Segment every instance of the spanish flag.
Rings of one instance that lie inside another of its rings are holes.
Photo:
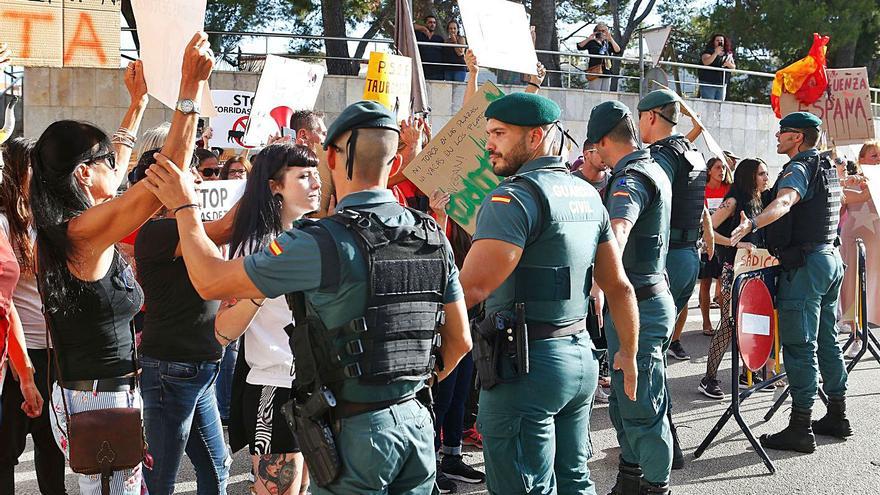
[[[511,196],[493,195],[491,198],[491,202],[503,203],[508,204],[511,202]]]
[[[279,244],[277,239],[274,239],[269,245],[269,249],[271,253],[275,256],[278,256],[283,253],[283,250]]]
[[[793,94],[800,103],[807,105],[811,104],[820,98],[827,88],[826,63],[826,52],[830,37],[814,33],[812,45],[807,56],[776,72],[771,91],[771,106],[777,118],[781,118],[780,98],[783,92]]]

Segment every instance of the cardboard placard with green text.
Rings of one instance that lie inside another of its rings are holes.
[[[437,188],[451,195],[447,210],[448,216],[472,235],[475,230],[477,213],[484,199],[501,182],[501,178],[494,174],[486,149],[485,110],[490,103],[505,94],[491,82],[486,82],[479,88],[478,92],[465,103],[463,107],[426,146],[422,151],[404,170],[404,175],[429,196]]]

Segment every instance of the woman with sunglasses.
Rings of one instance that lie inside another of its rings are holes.
[[[251,162],[244,155],[240,155],[228,159],[224,164],[220,173],[220,180],[246,180],[249,173],[252,167]]]
[[[309,478],[303,474],[303,459],[298,442],[281,413],[281,406],[289,400],[294,373],[293,357],[285,327],[292,322],[291,312],[284,297],[257,300],[249,299],[227,301],[218,313],[215,330],[217,341],[225,346],[244,335],[236,367],[234,405],[230,421],[230,444],[234,452],[248,443],[253,459],[253,471],[257,474],[253,489],[257,495],[282,495],[305,492]],[[235,220],[230,250],[234,257],[242,257],[263,250],[273,238],[292,227],[294,222],[320,207],[320,179],[317,168],[318,160],[314,152],[305,146],[287,143],[268,145],[256,157]],[[265,465],[274,465],[286,476],[269,478],[265,474]],[[278,479],[286,480],[279,484]]]
[[[50,419],[56,440],[67,456],[71,452],[69,442],[89,442],[90,438],[68,438],[67,415],[107,408],[141,408],[131,320],[141,306],[144,294],[113,245],[139,227],[159,209],[161,204],[144,184],[137,184],[115,199],[115,193],[126,172],[138,127],[148,101],[141,62],[129,64],[124,77],[132,101],[118,131],[110,137],[92,124],[66,120],[53,123],[41,135],[32,153],[31,201],[37,235],[37,270],[47,324],[50,329],[59,367],[58,381],[53,388]],[[189,163],[195,141],[197,112],[183,113],[195,101],[199,101],[213,66],[213,58],[205,33],[197,33],[184,50],[178,110],[174,113],[170,133],[162,150],[163,154],[175,156],[176,163]],[[110,494],[140,495],[142,480],[141,464],[131,469],[114,471],[109,481]],[[78,475],[80,494],[95,495],[102,493],[101,476]]]
[[[761,159],[745,159],[739,163],[734,174],[734,181],[720,206],[712,216],[713,225],[716,229],[715,240],[718,247],[715,254],[722,266],[721,278],[721,296],[720,300],[721,316],[719,327],[713,334],[707,360],[707,370],[698,387],[699,391],[710,398],[720,400],[724,398],[724,394],[716,377],[722,358],[733,336],[733,324],[730,305],[734,271],[733,265],[737,249],[752,249],[763,246],[761,231],[746,236],[734,246],[730,245],[729,237],[733,229],[739,224],[740,215],[743,211],[750,219],[760,213],[763,208],[762,195],[769,187],[768,167]]]
[[[204,181],[220,180],[221,169],[217,155],[212,151],[207,149],[199,148],[194,152],[198,159],[198,171]]]

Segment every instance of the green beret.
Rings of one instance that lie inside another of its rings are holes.
[[[677,102],[679,99],[677,95],[671,91],[666,89],[659,89],[649,93],[639,101],[637,108],[640,112],[645,111],[664,106],[668,104]]]
[[[383,128],[400,132],[396,116],[381,104],[373,101],[359,101],[345,108],[329,127],[323,145],[325,150],[343,133],[352,129],[375,128]]]
[[[615,127],[621,120],[630,116],[629,108],[624,104],[617,100],[613,100],[603,102],[592,109],[587,129],[587,139],[593,143],[597,143]]]
[[[813,127],[816,128],[820,127],[822,123],[821,119],[813,114],[808,112],[794,112],[785,116],[780,122],[780,127],[787,128],[801,129]]]
[[[517,92],[502,97],[492,102],[487,108],[484,115],[487,119],[495,119],[508,124],[527,127],[535,127],[557,122],[561,114],[561,109],[554,101],[542,96],[530,93]]]

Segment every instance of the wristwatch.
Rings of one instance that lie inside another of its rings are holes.
[[[750,218],[749,220],[752,226],[751,233],[755,233],[758,229],[759,228],[757,223],[755,219],[754,218]]]
[[[182,99],[178,101],[175,109],[180,112],[184,114],[200,114],[200,107],[198,103],[191,99]]]

